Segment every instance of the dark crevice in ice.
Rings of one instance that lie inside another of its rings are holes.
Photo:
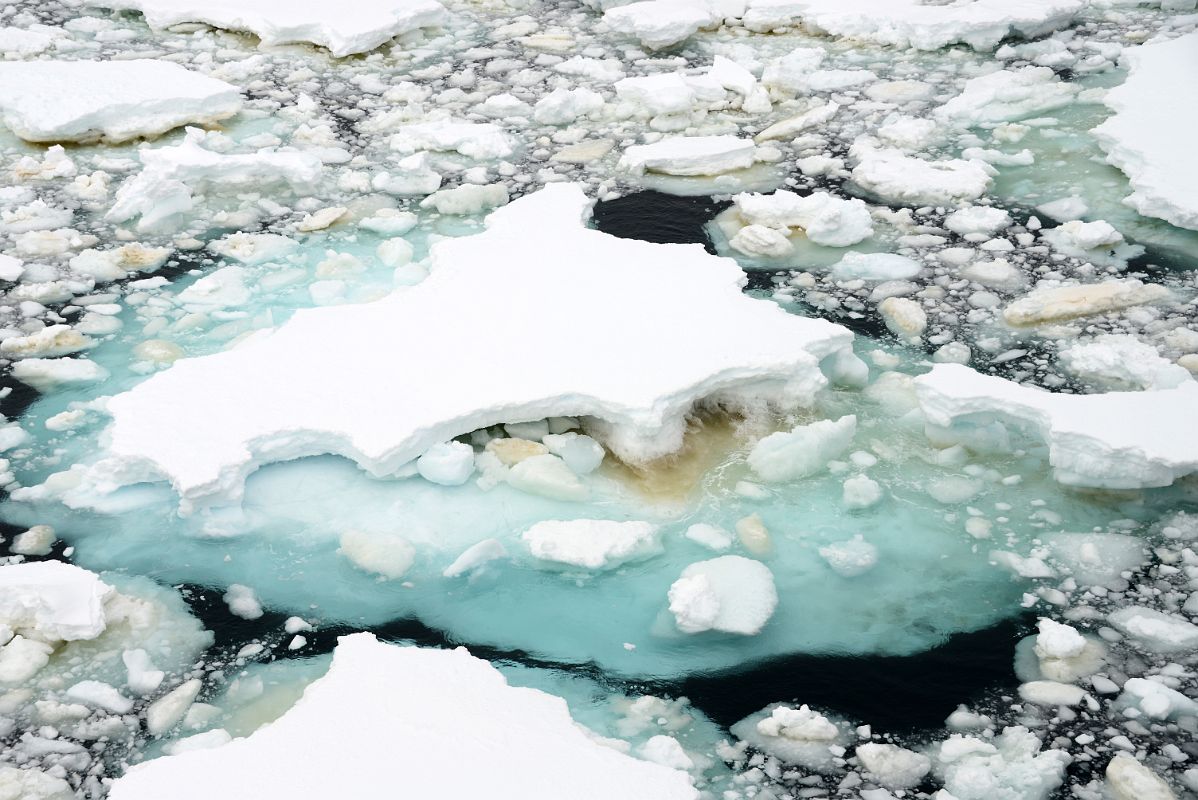
[[[731,205],[730,201],[719,201],[707,196],[688,197],[671,195],[652,190],[646,190],[625,195],[616,199],[596,202],[593,212],[593,225],[599,231],[621,238],[635,239],[659,244],[686,243],[701,243],[710,254],[717,255],[716,249],[706,230],[707,223],[718,214]]]

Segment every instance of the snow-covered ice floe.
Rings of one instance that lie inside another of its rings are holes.
[[[958,364],[940,364],[914,381],[918,399],[928,425],[951,430],[946,435],[1004,437],[1003,421],[1015,421],[1031,428],[1049,446],[1049,460],[1057,480],[1068,485],[1120,489],[1168,486],[1177,479],[1198,470],[1198,430],[1191,422],[1198,399],[1198,383],[1189,380],[1174,388],[1157,391],[1075,395],[1051,393],[979,373]]]
[[[1198,229],[1198,162],[1194,160],[1193,134],[1198,125],[1198,94],[1192,91],[1175,91],[1180,82],[1187,85],[1198,72],[1198,31],[1166,41],[1154,42],[1123,52],[1130,73],[1124,83],[1106,93],[1105,102],[1116,113],[1093,131],[1111,163],[1126,173],[1134,191],[1124,201],[1142,215],[1163,219],[1180,227]]]
[[[243,105],[239,87],[187,69],[174,62],[152,59],[117,61],[54,61],[0,62],[0,114],[6,126],[24,140],[40,142],[104,140],[114,142],[161,134],[182,125],[214,122],[235,115]]]
[[[215,748],[184,752],[136,766],[111,786],[110,800],[180,800],[254,796],[258,798],[424,796],[444,795],[529,800],[569,797],[573,800],[691,800],[699,796],[686,772],[631,757],[591,736],[571,718],[564,700],[535,689],[512,687],[490,663],[471,656],[465,649],[441,650],[389,645],[366,633],[341,638],[328,674],[309,686],[301,700],[281,718],[247,737]]]
[[[399,35],[422,28],[439,26],[448,19],[447,11],[437,0],[356,0],[352,3],[336,4],[313,0],[206,0],[198,3],[191,0],[84,0],[84,5],[101,8],[140,11],[151,28],[162,29],[183,23],[198,22],[230,30],[251,32],[269,46],[291,43],[310,43],[326,47],[336,58],[370,51]]]
[[[794,316],[768,302],[743,295],[744,273],[733,261],[710,256],[698,245],[661,245],[615,237],[584,227],[591,203],[578,185],[558,183],[492,213],[480,235],[438,242],[432,248],[430,277],[374,303],[300,311],[289,322],[222,353],[181,361],[106,404],[112,417],[106,456],[90,468],[78,467],[26,492],[28,499],[64,491],[84,506],[87,494],[145,481],[169,480],[180,496],[182,509],[240,497],[245,477],[261,464],[329,453],[350,457],[374,476],[393,475],[434,445],[488,425],[565,416],[593,417],[604,444],[626,462],[641,463],[672,453],[681,446],[688,412],[702,399],[738,406],[802,407],[828,382],[820,366],[825,359],[832,376],[858,374],[849,330],[826,321]],[[396,345],[385,359],[378,356],[377,341]],[[561,286],[586,302],[561,295]]]
[[[959,0],[947,3],[926,3],[919,0],[750,0],[743,23],[752,30],[765,31],[801,22],[808,29],[836,36],[922,50],[934,50],[956,43],[965,43],[979,50],[992,49],[1008,36],[1036,37],[1068,24],[1087,4],[1082,0]]]

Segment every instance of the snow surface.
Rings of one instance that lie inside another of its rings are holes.
[[[852,360],[850,331],[825,321],[795,316],[740,292],[746,276],[732,261],[710,256],[698,245],[659,245],[609,236],[583,226],[591,204],[577,185],[558,183],[490,215],[486,233],[433,244],[429,279],[373,303],[300,311],[280,329],[262,332],[226,352],[177,362],[109,403],[108,457],[70,479],[74,498],[139,482],[169,479],[187,511],[193,504],[239,497],[245,477],[260,464],[331,452],[351,458],[374,476],[391,475],[436,444],[492,424],[567,415],[601,418],[605,445],[623,459],[642,463],[680,448],[687,414],[699,399],[803,407],[827,381],[818,364],[831,354]],[[420,348],[394,347],[406,341],[422,341]],[[570,299],[560,296],[562,284],[573,287]],[[44,488],[23,491],[53,492],[54,476]],[[622,325],[610,324],[618,307]]]
[[[135,766],[111,785],[110,800],[208,800],[215,797],[295,798],[316,797],[452,796],[520,800],[613,800],[691,800],[699,796],[686,773],[628,756],[595,740],[571,719],[564,700],[534,689],[512,687],[489,663],[471,656],[464,648],[441,650],[387,645],[366,632],[340,638],[329,673],[309,686],[300,700],[282,717],[245,738],[212,748],[179,753]]]
[[[0,62],[0,118],[20,138],[35,142],[108,140],[114,142],[161,134],[184,124],[204,124],[230,117],[239,111],[243,102],[237,86],[187,69],[174,62],[154,59],[115,61],[54,61]]]
[[[1068,485],[1108,488],[1139,488],[1165,486],[1198,469],[1198,431],[1191,422],[1194,405],[1198,400],[1198,384],[1190,380],[1173,389],[1148,392],[1115,392],[1087,395],[1055,394],[1028,387],[997,377],[984,375],[959,364],[938,364],[927,374],[914,380],[919,403],[928,424],[948,428],[957,423],[984,425],[992,421],[1012,420],[1025,424],[1038,433],[1049,446],[1049,460],[1057,480]]]
[[[1193,156],[1193,132],[1198,126],[1198,92],[1176,91],[1179,81],[1187,85],[1198,72],[1198,31],[1168,41],[1151,43],[1124,51],[1123,58],[1130,72],[1123,84],[1106,93],[1105,102],[1116,113],[1092,131],[1107,153],[1109,162],[1126,173],[1134,191],[1124,201],[1142,215],[1163,219],[1180,227],[1198,230],[1198,165]]]
[[[140,11],[152,28],[161,29],[182,23],[199,22],[230,30],[253,32],[268,46],[300,42],[307,42],[325,47],[336,57],[368,52],[397,36],[420,28],[438,26],[447,21],[448,16],[443,6],[435,0],[355,0],[351,3],[334,4],[318,0],[205,0],[201,4],[190,0],[84,0],[84,5],[108,9]]]

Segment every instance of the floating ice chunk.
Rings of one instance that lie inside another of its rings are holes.
[[[906,279],[915,277],[922,271],[923,265],[919,262],[901,255],[885,253],[870,253],[850,252],[831,268],[832,277],[839,281],[861,280],[872,281],[880,281]]]
[[[794,250],[794,246],[788,237],[787,232],[757,224],[751,224],[743,227],[729,240],[729,245],[734,249],[747,255],[774,258],[789,256]]]
[[[207,245],[208,249],[221,256],[249,265],[255,265],[280,260],[291,254],[298,246],[298,242],[286,236],[268,233],[250,233],[238,232],[224,237]]]
[[[680,73],[667,73],[654,75],[625,78],[616,82],[614,86],[618,99],[631,103],[650,116],[688,112],[695,106],[697,99],[694,89]]]
[[[114,591],[95,574],[57,560],[0,566],[0,623],[13,632],[50,641],[60,640],[67,641],[97,638],[107,626],[103,601]]]
[[[583,501],[589,496],[589,491],[561,457],[550,454],[541,454],[522,459],[510,469],[507,475],[507,484],[522,491],[552,499],[567,501]]]
[[[609,569],[631,561],[642,560],[662,552],[659,527],[650,523],[637,521],[621,522],[602,520],[577,519],[566,521],[544,521],[537,523],[523,533],[522,538],[533,556],[545,562],[594,570]]]
[[[733,538],[727,531],[712,525],[704,523],[697,523],[688,527],[685,533],[686,538],[696,542],[712,550],[720,551],[728,549],[733,544]]]
[[[391,149],[404,154],[411,154],[423,151],[441,152],[452,151],[476,160],[500,159],[510,156],[515,151],[515,141],[498,126],[491,123],[479,123],[441,119],[405,125],[389,139]]]
[[[1152,652],[1168,653],[1193,650],[1198,647],[1198,626],[1178,616],[1139,606],[1127,606],[1111,612],[1108,616],[1108,621],[1118,630],[1135,639]]]
[[[1048,680],[1026,682],[1019,687],[1019,695],[1024,701],[1039,705],[1052,707],[1061,706],[1075,706],[1081,704],[1086,695],[1085,690],[1074,685]]]
[[[108,250],[87,249],[70,259],[69,263],[72,273],[95,279],[97,283],[123,279],[129,276],[131,272],[154,272],[164,264],[171,254],[170,248],[162,247],[149,247],[136,243],[132,243]]]
[[[931,6],[915,0],[749,0],[743,23],[752,30],[767,31],[801,22],[811,31],[905,48],[910,47],[922,50],[937,50],[960,41],[978,50],[991,50],[1010,35],[1033,38],[1066,25],[1087,6],[1083,0],[973,0],[941,6]]]
[[[496,539],[487,539],[468,548],[460,554],[458,558],[442,572],[443,577],[452,578],[475,571],[483,565],[492,561],[507,557],[507,552],[502,542]]]
[[[591,115],[603,108],[605,101],[600,94],[584,87],[571,89],[560,88],[541,98],[534,107],[533,116],[538,123],[551,125],[567,125],[582,117]]]
[[[1198,703],[1179,692],[1166,686],[1155,680],[1140,678],[1130,678],[1123,684],[1123,693],[1118,700],[1121,705],[1135,707],[1150,719],[1157,720],[1176,719],[1181,716],[1198,717]]]
[[[1068,625],[1059,623],[1047,618],[1041,618],[1038,622],[1038,628],[1039,632],[1036,637],[1035,650],[1038,657],[1042,659],[1068,659],[1080,656],[1085,649],[1087,641],[1076,629]]]
[[[46,525],[36,525],[13,537],[10,547],[11,552],[18,555],[48,556],[56,539],[54,528]]]
[[[0,354],[12,359],[24,358],[61,356],[87,349],[95,345],[95,341],[64,324],[49,325],[37,332],[22,336],[13,336],[0,341]]]
[[[976,200],[989,189],[994,169],[982,161],[954,159],[931,161],[907,155],[899,150],[874,148],[855,143],[849,153],[858,162],[852,171],[852,179],[863,189],[889,202],[912,205],[929,205],[949,204],[964,200]]]
[[[420,196],[432,194],[441,186],[442,176],[429,166],[427,152],[418,152],[400,159],[392,169],[378,173],[371,180],[371,188],[397,196]]]
[[[764,129],[753,138],[755,142],[760,143],[773,140],[786,139],[792,139],[805,130],[819,126],[831,119],[842,106],[834,101],[814,106],[803,112],[775,123]],[[823,158],[817,156],[801,160],[811,163],[811,158]],[[821,163],[830,163],[835,160],[821,161]],[[842,161],[839,166],[844,166]]]
[[[174,689],[152,703],[146,710],[145,714],[147,729],[152,736],[161,736],[180,723],[198,696],[203,685],[201,680],[193,678],[184,682]]]
[[[730,730],[738,738],[786,763],[821,772],[830,771],[834,764],[834,751],[841,753],[848,738],[845,728],[804,704],[796,708],[778,704],[748,717],[732,726]]]
[[[679,0],[642,0],[629,4],[609,9],[604,13],[603,20],[612,30],[634,37],[648,48],[659,49],[678,44],[700,29],[717,21],[705,4]]]
[[[865,769],[873,780],[889,789],[909,789],[919,785],[931,769],[931,761],[927,756],[892,744],[875,743],[871,742],[857,747],[855,753],[861,766]]]
[[[777,606],[778,598],[771,570],[760,562],[740,556],[730,555],[691,564],[683,570],[681,577],[672,584],[668,594],[670,611],[680,632],[694,634],[712,630],[743,635],[755,635],[765,626]]]
[[[1198,32],[1123,50],[1123,59],[1130,72],[1122,85],[1107,92],[1103,100],[1116,113],[1092,132],[1107,153],[1108,161],[1128,175],[1134,192],[1124,201],[1141,214],[1162,219],[1180,227],[1198,229],[1198,172],[1191,155],[1191,133],[1198,125],[1198,98],[1191,92],[1178,93],[1172,91],[1179,76],[1192,75],[1198,71]]]
[[[181,145],[140,149],[143,168],[138,175],[125,181],[115,194],[115,201],[105,217],[112,222],[124,222],[140,215],[138,230],[152,230],[174,215],[189,211],[193,205],[192,191],[205,188],[216,189],[259,187],[287,184],[297,191],[310,188],[320,176],[323,167],[320,159],[312,153],[284,150],[228,155],[215,152],[203,147],[209,135],[199,128],[189,128]]]
[[[76,795],[70,784],[61,778],[55,777],[37,768],[19,768],[0,763],[0,797],[16,800],[73,800]]]
[[[1113,800],[1176,800],[1176,795],[1167,783],[1158,775],[1137,760],[1135,756],[1127,753],[1117,753],[1108,763],[1105,773],[1106,784],[1111,793]]]
[[[26,358],[14,364],[11,368],[11,375],[18,380],[42,392],[52,391],[64,385],[94,383],[105,380],[109,375],[108,371],[89,359],[73,358]]]
[[[404,794],[428,798],[444,792],[448,775],[453,775],[455,795],[531,800],[641,798],[660,800],[698,800],[687,773],[633,758],[595,741],[571,719],[563,700],[533,689],[511,687],[489,663],[470,656],[466,649],[440,650],[387,645],[364,633],[341,638],[328,674],[311,684],[297,704],[278,720],[247,737],[212,749],[192,750],[134,766],[111,786],[110,800],[204,800],[241,795],[250,787],[263,800],[299,797],[377,797],[395,793],[398,774]],[[269,776],[262,771],[262,764],[272,765]],[[377,769],[384,762],[394,769]]]
[[[1170,485],[1177,478],[1198,470],[1198,431],[1189,422],[1198,394],[1198,385],[1191,381],[1169,390],[1088,395],[1053,394],[976,372],[958,364],[938,364],[927,374],[914,380],[919,403],[928,424],[950,430],[956,420],[1013,420],[1031,427],[1049,445],[1049,460],[1057,480],[1068,485],[1113,488],[1139,488]]]
[[[668,137],[652,144],[628,147],[619,162],[620,168],[638,174],[653,172],[681,176],[717,175],[750,167],[754,162],[756,149],[753,141],[730,135],[714,136]]]
[[[970,206],[950,213],[945,220],[945,227],[954,232],[963,235],[975,233],[992,235],[1008,227],[1012,223],[1009,213],[1001,209],[984,206]]]
[[[1156,348],[1130,335],[1105,334],[1088,341],[1074,344],[1062,349],[1059,354],[1060,364],[1070,373],[1091,385],[1101,389],[1129,391],[1171,389],[1193,379],[1188,370],[1162,357]]]
[[[960,800],[1044,800],[1063,781],[1065,769],[1072,759],[1068,753],[1058,750],[1039,751],[1043,743],[1024,727],[1008,727],[990,743],[974,737],[954,735],[940,745],[934,756],[935,769],[943,778],[945,788]]]
[[[844,247],[859,243],[873,234],[872,220],[867,206],[861,200],[840,198],[822,191],[803,196],[784,190],[778,190],[771,194],[740,194],[733,197],[739,214],[748,222],[786,231],[800,228],[813,243],[832,247]]]
[[[845,506],[851,509],[862,509],[871,507],[881,501],[884,495],[882,488],[877,482],[865,475],[858,475],[844,481],[842,495]]]
[[[118,714],[128,713],[133,708],[133,702],[120,694],[116,688],[108,684],[94,680],[85,680],[75,684],[66,690],[65,695],[69,699],[78,701],[88,706],[105,710]]]
[[[417,469],[423,478],[434,483],[450,486],[457,486],[465,483],[474,472],[474,452],[472,446],[459,442],[451,441],[437,444],[427,450],[417,461]]]
[[[674,737],[663,735],[655,735],[643,744],[638,751],[640,755],[644,760],[674,769],[689,770],[696,766],[692,758],[687,755],[681,744]]]
[[[367,572],[376,574],[388,579],[398,579],[408,571],[414,562],[416,553],[415,549],[405,538],[393,533],[369,532],[351,529],[342,533],[339,542],[340,547],[339,552],[344,555],[357,567]]]
[[[1084,199],[1075,195],[1037,205],[1036,210],[1051,219],[1062,222],[1077,220],[1089,213],[1089,208]]]
[[[6,126],[23,139],[36,142],[90,141],[101,139],[115,143],[143,136],[156,136],[184,124],[206,124],[232,116],[240,110],[243,101],[238,87],[187,69],[172,61],[145,59],[102,61],[54,61],[0,62],[0,114]]]
[[[502,183],[483,185],[465,184],[449,189],[444,189],[434,192],[421,202],[421,207],[434,209],[441,214],[458,215],[475,215],[487,210],[506,204],[509,198],[507,187]]]
[[[198,22],[235,31],[248,31],[258,36],[268,46],[300,42],[310,43],[325,47],[337,58],[367,52],[398,36],[421,28],[438,26],[447,21],[448,16],[443,6],[435,0],[365,0],[346,6],[337,6],[315,0],[206,0],[202,3],[185,0],[85,0],[85,6],[142,12],[151,28],[163,29],[184,23]]]
[[[246,304],[251,299],[251,291],[247,283],[252,273],[243,266],[226,266],[202,277],[179,293],[176,300],[190,311],[215,310],[233,308]]]
[[[842,454],[851,446],[856,430],[857,418],[853,415],[848,415],[835,420],[822,420],[806,425],[800,425],[787,432],[777,432],[763,438],[754,446],[747,459],[750,468],[762,479],[771,482],[789,481],[808,476],[825,468],[828,461]]]
[[[127,671],[127,685],[132,692],[139,695],[146,695],[155,692],[165,678],[165,671],[156,669],[148,652],[140,647],[122,652],[122,659]]]
[[[195,750],[210,749],[222,746],[232,741],[232,736],[222,728],[219,728],[179,739],[174,739],[163,746],[163,754],[168,755],[176,755]]]
[[[965,126],[994,125],[1045,113],[1069,105],[1077,95],[1077,87],[1061,81],[1053,70],[1047,67],[1029,66],[1018,69],[1000,70],[966,81],[963,91],[936,110],[935,114],[941,120]]]
[[[1116,279],[1099,283],[1040,288],[1014,301],[1004,309],[1003,316],[1008,323],[1015,326],[1032,326],[1115,311],[1142,305],[1164,302],[1172,297],[1167,288],[1158,284],[1145,284],[1135,279]]]
[[[541,440],[551,453],[560,457],[573,472],[580,475],[589,474],[599,467],[605,455],[603,448],[591,437],[573,432],[559,434],[546,434]]]
[[[36,24],[27,28],[9,27],[0,27],[0,53],[10,58],[14,56],[24,58],[42,53],[50,49],[65,37],[66,33],[63,29],[55,26]]]
[[[243,584],[230,584],[223,597],[231,613],[244,619],[251,620],[261,617],[264,611],[253,589]]]
[[[194,503],[237,498],[246,476],[259,464],[332,451],[353,459],[376,476],[390,475],[438,442],[510,419],[582,414],[604,422],[601,442],[627,462],[642,463],[675,451],[683,442],[686,415],[697,400],[717,396],[726,402],[766,401],[791,410],[806,404],[827,381],[817,366],[824,358],[849,349],[853,335],[838,325],[793,315],[740,292],[745,274],[730,260],[711,257],[698,246],[664,246],[610,236],[583,226],[590,204],[578,186],[557,183],[491,214],[485,234],[433,243],[429,279],[374,303],[299,311],[281,328],[214,355],[182,360],[108,402],[110,443],[90,478],[71,492],[76,501],[125,481],[168,479],[180,494],[185,513]],[[482,340],[468,332],[428,339],[430,320],[471,319],[470,330],[490,330]],[[363,341],[425,341],[423,348],[403,348],[382,360]],[[562,303],[559,290],[565,281],[588,303]],[[660,326],[657,321],[680,310],[692,324]],[[622,307],[626,322],[612,329],[609,309]],[[412,392],[412,375],[441,375]],[[511,370],[510,354],[519,352],[528,368]],[[510,326],[510,319],[537,320],[535,325]],[[571,330],[571,337],[547,336],[554,329]]]
[[[927,326],[927,314],[918,302],[909,298],[896,296],[885,298],[878,306],[878,310],[887,328],[902,340],[911,344],[918,344]]]
[[[855,577],[871,570],[877,564],[878,556],[877,548],[858,534],[849,540],[833,543],[819,548],[819,554],[835,572],[844,577]]]

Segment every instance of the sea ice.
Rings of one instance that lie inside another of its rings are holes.
[[[398,791],[411,796],[436,796],[450,788],[455,795],[527,800],[569,797],[573,800],[694,800],[699,796],[686,773],[627,756],[594,740],[571,717],[563,700],[538,690],[512,687],[489,663],[473,657],[464,649],[440,650],[388,645],[365,633],[341,638],[328,673],[310,685],[300,700],[278,720],[243,739],[208,749],[190,750],[135,766],[111,785],[110,800],[209,800],[214,797],[252,795],[266,800],[307,796],[381,796]]]
[[[686,415],[697,400],[714,397],[736,404],[770,402],[789,408],[805,405],[826,382],[818,362],[849,349],[852,335],[837,325],[793,315],[740,293],[745,274],[731,261],[710,257],[698,246],[663,246],[605,235],[582,226],[590,204],[578,187],[559,183],[490,215],[487,232],[432,245],[433,272],[424,282],[370,304],[300,311],[285,325],[216,355],[181,360],[106,404],[113,418],[107,457],[76,476],[96,483],[71,493],[79,499],[145,480],[170,479],[184,506],[238,498],[245,477],[259,464],[330,452],[350,457],[374,475],[390,475],[440,441],[499,422],[578,414],[601,419],[604,444],[625,460],[641,462],[672,452],[681,445]],[[362,341],[426,341],[422,348],[403,348],[382,361]],[[428,325],[447,319],[472,320],[462,336],[427,337]],[[411,375],[442,375],[416,392],[405,389]],[[565,280],[587,303],[563,302],[557,289]],[[609,312],[619,306],[625,324],[610,326]],[[521,353],[525,369],[511,370],[510,354]],[[664,316],[694,324],[658,325]],[[481,338],[467,334],[477,328],[491,331]],[[572,331],[570,338],[550,334],[554,329]],[[309,368],[315,359],[324,365],[319,374]]]
[[[1124,50],[1123,59],[1130,72],[1122,85],[1107,92],[1104,99],[1115,114],[1092,131],[1107,154],[1108,160],[1128,175],[1133,191],[1124,201],[1142,215],[1163,219],[1180,227],[1198,230],[1198,167],[1194,162],[1190,134],[1198,125],[1198,99],[1193,92],[1174,92],[1179,76],[1194,75],[1198,70],[1198,31],[1166,41],[1157,41]]]
[[[601,520],[577,519],[566,521],[553,520],[538,522],[522,534],[522,538],[535,558],[551,564],[595,570],[612,568],[627,562],[645,559],[662,552],[659,527],[650,523],[637,521],[621,522]]]
[[[143,136],[155,136],[185,124],[207,124],[235,115],[242,106],[241,92],[236,86],[185,68],[171,61],[148,59],[110,61],[52,61],[0,62],[0,118],[19,137],[32,142],[91,141],[97,139],[119,142]]]
[[[966,427],[977,422],[1011,420],[1031,427],[1049,446],[1049,460],[1057,480],[1068,485],[1111,488],[1139,488],[1170,485],[1173,481],[1198,469],[1198,433],[1189,422],[1190,410],[1198,397],[1198,383],[1188,381],[1175,388],[1152,392],[1117,392],[1089,395],[1055,394],[1027,387],[998,377],[984,375],[959,364],[939,364],[915,381],[920,406],[929,425],[950,429],[958,421]]]
[[[746,168],[754,164],[756,147],[752,141],[729,135],[716,136],[668,137],[651,144],[633,146],[626,149],[619,162],[621,168],[637,174],[653,172],[679,176],[699,176],[718,175]]]
[[[808,476],[826,467],[828,461],[840,455],[850,447],[856,431],[856,416],[849,415],[836,420],[823,420],[795,427],[790,432],[776,432],[764,438],[754,446],[748,457],[748,464],[755,473],[764,480],[771,482],[789,481]]]
[[[272,46],[297,42],[306,42],[326,47],[336,58],[370,51],[397,36],[421,28],[438,26],[449,20],[445,8],[435,0],[363,0],[348,6],[334,6],[320,0],[206,0],[202,3],[185,0],[86,0],[85,5],[102,8],[140,11],[152,28],[163,29],[184,23],[198,22],[235,31],[248,31],[258,36],[265,45]]]
[[[771,617],[779,601],[771,570],[760,562],[741,556],[730,555],[692,564],[682,571],[682,575],[669,589],[669,607],[679,630],[692,635],[712,630],[749,636],[757,634]]]

